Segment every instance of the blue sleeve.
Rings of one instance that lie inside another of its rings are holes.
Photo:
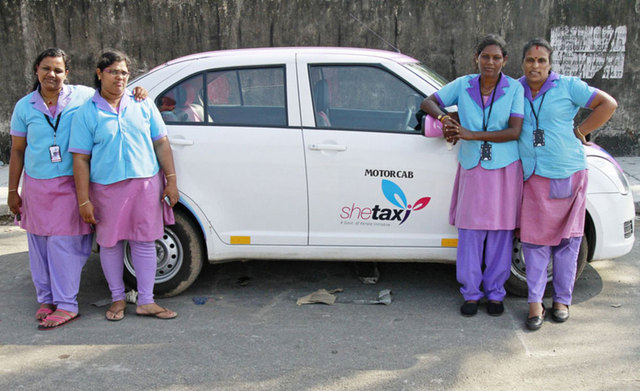
[[[463,87],[462,84],[466,81],[466,77],[462,76],[451,82],[442,87],[440,90],[435,93],[437,99],[442,106],[445,107],[458,104],[458,100],[461,88]]]
[[[514,85],[514,96],[510,116],[522,118],[524,117],[524,89],[519,82],[515,82]]]
[[[87,102],[79,108],[75,115],[72,123],[69,144],[69,151],[73,153],[77,153],[89,155],[92,154],[95,124],[95,115],[92,111],[93,107],[93,102]]]
[[[11,119],[10,130],[10,134],[14,136],[22,137],[26,137],[27,133],[27,127],[25,118],[24,114],[24,110],[21,110],[22,106],[22,100],[15,104],[13,113]]]
[[[145,102],[150,112],[150,134],[153,141],[155,141],[167,135],[167,129],[165,124],[159,111],[155,105],[148,98]]]
[[[568,88],[568,91],[572,101],[577,105],[583,107],[587,107],[591,102],[593,98],[597,93],[597,89],[588,85],[588,84],[577,77],[570,77]]]

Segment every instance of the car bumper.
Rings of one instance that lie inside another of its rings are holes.
[[[596,236],[593,260],[614,258],[622,256],[631,251],[634,241],[635,219],[635,210],[632,193],[626,194],[589,194],[587,201],[587,211],[590,215],[593,221]],[[593,206],[597,204],[597,208]]]

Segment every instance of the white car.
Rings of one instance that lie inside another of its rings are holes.
[[[416,128],[420,101],[441,87],[445,81],[415,59],[399,53],[365,49],[320,47],[316,48],[272,48],[217,51],[191,55],[167,62],[133,81],[129,87],[144,86],[159,108],[166,123],[176,165],[181,199],[175,209],[176,225],[166,227],[164,238],[157,242],[158,258],[155,293],[170,297],[187,289],[198,275],[205,260],[214,263],[245,259],[456,262],[457,230],[448,224],[449,203],[457,164],[457,148],[449,149],[442,138],[426,138]],[[585,237],[579,259],[581,270],[588,260],[618,257],[629,252],[633,245],[634,205],[626,178],[609,155],[595,148],[586,148],[590,170]],[[507,284],[510,293],[526,294],[524,263],[516,240],[511,278]],[[129,280],[136,278],[129,257],[125,260]]]

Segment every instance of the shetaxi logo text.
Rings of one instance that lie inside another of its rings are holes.
[[[412,204],[409,204],[403,190],[395,183],[384,178],[381,183],[382,193],[389,202],[398,208],[383,208],[379,205],[375,205],[373,208],[369,207],[362,207],[358,206],[354,203],[350,206],[343,206],[339,217],[343,220],[361,220],[365,221],[369,220],[386,221],[399,221],[399,225],[403,224],[408,218],[412,211],[420,210],[427,206],[430,201],[431,197],[422,197]]]

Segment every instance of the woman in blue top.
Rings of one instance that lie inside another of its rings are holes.
[[[12,147],[10,160],[8,206],[19,221],[20,226],[27,231],[30,266],[40,308],[36,312],[36,319],[40,322],[39,329],[49,329],[59,327],[78,317],[77,297],[82,269],[91,250],[92,236],[90,226],[82,221],[77,209],[77,201],[72,168],[72,157],[68,150],[71,122],[78,108],[94,94],[94,89],[83,86],[66,84],[69,68],[69,61],[65,52],[58,48],[49,48],[40,53],[34,62],[33,70],[37,78],[32,92],[17,102],[11,120]],[[21,195],[17,190],[24,170]],[[142,91],[140,97],[146,97],[146,91]]]
[[[585,153],[582,144],[585,136],[601,126],[612,116],[617,106],[616,100],[604,92],[591,87],[576,77],[567,77],[551,71],[551,57],[553,50],[548,42],[542,39],[533,39],[524,46],[522,61],[523,77],[519,79],[525,90],[525,111],[524,122],[519,144],[525,180],[523,194],[520,234],[526,266],[528,290],[529,314],[525,324],[528,329],[537,330],[543,325],[545,310],[542,300],[547,282],[547,266],[553,254],[553,279],[554,293],[551,318],[560,323],[568,319],[577,266],[577,259],[584,229],[587,182],[588,177]],[[593,110],[579,126],[574,127],[573,119],[582,106]]]
[[[109,321],[117,321],[124,318],[126,305],[123,279],[124,261],[124,241],[128,240],[131,250],[131,257],[136,274],[138,293],[136,314],[164,319],[176,318],[176,313],[160,306],[154,302],[153,293],[157,263],[155,241],[163,236],[163,211],[168,224],[173,224],[173,215],[163,198],[173,207],[179,198],[175,169],[165,125],[155,105],[149,101],[135,102],[126,88],[129,74],[129,58],[121,52],[107,51],[101,55],[97,65],[95,82],[97,90],[92,99],[80,107],[74,120],[69,148],[73,154],[76,189],[78,195],[80,214],[85,222],[96,226],[96,240],[100,247],[101,264],[112,294],[112,304],[105,314]]]
[[[501,71],[507,60],[506,44],[500,36],[488,35],[478,45],[475,56],[475,60],[480,73],[460,77],[423,101],[421,108],[431,116],[440,120],[445,125],[445,136],[450,141],[461,143],[458,155],[459,164],[454,186],[450,210],[450,223],[458,228],[459,238],[456,265],[458,281],[462,284],[461,291],[465,301],[460,310],[464,316],[472,316],[477,312],[478,301],[486,296],[488,300],[487,310],[490,315],[496,316],[503,313],[504,284],[510,273],[513,233],[518,224],[522,184],[522,171],[518,153],[517,141],[521,130],[523,111],[523,97],[522,86],[515,80],[505,75]],[[446,114],[441,108],[453,105],[458,105],[459,123]],[[479,289],[482,283],[484,292]],[[482,270],[483,261],[486,267]]]

